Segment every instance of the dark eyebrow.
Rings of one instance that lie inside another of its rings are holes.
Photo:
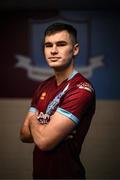
[[[62,41],[57,41],[56,44],[58,45],[62,44],[60,45],[64,45],[68,44],[68,42],[61,40]],[[51,45],[54,43],[50,42],[46,42],[45,41],[44,46]]]
[[[52,45],[52,43],[51,42],[47,42],[43,44],[45,45],[43,46]]]
[[[63,41],[57,41],[56,43],[57,45],[61,44],[64,45],[69,44],[67,42],[62,40]]]

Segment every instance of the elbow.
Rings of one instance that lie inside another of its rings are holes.
[[[20,131],[19,138],[23,143],[25,140],[25,138],[23,133],[21,129]]]
[[[24,143],[33,143],[33,139],[29,134],[25,133],[21,130],[20,133],[20,137],[19,135],[20,140]]]
[[[20,142],[26,143],[27,142],[26,138],[22,132],[20,132],[20,134],[19,139],[22,141]]]
[[[27,142],[26,138],[22,135],[20,133],[20,138],[21,142],[26,143]]]
[[[47,141],[46,139],[42,138],[41,138],[39,142],[35,142],[36,145],[40,150],[45,151],[49,151],[53,149],[54,147],[52,143]]]
[[[38,145],[38,148],[43,151],[50,151],[54,148],[51,146],[46,144],[42,145],[44,144],[40,145]]]

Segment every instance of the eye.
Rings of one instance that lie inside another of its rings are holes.
[[[57,46],[59,47],[68,45],[67,44],[67,42],[63,41],[59,41],[61,42],[57,42]]]
[[[44,47],[53,47],[53,44],[51,43],[46,43],[45,42]]]

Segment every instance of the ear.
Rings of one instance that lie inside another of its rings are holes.
[[[80,49],[80,47],[78,43],[77,42],[74,46],[73,51],[73,55],[75,56],[79,53]]]

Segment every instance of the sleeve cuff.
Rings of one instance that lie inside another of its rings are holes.
[[[56,111],[64,115],[70,119],[75,123],[78,125],[80,122],[80,120],[78,118],[68,111],[66,111],[66,110],[59,107],[58,107]]]
[[[30,107],[29,109],[29,113],[30,112],[36,113],[38,110],[34,107]]]

